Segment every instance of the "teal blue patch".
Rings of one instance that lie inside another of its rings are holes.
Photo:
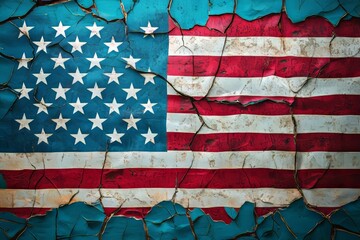
[[[284,223],[288,226],[298,239],[302,239],[313,229],[323,220],[323,216],[315,212],[308,209],[304,203],[303,199],[299,199],[294,202],[287,208],[283,210],[279,210],[279,213],[283,219]],[[299,222],[303,223],[300,226]]]
[[[108,21],[110,21],[118,19],[122,19],[125,17],[124,16],[120,2],[122,3],[126,12],[130,11],[130,9],[132,9],[134,4],[136,4],[136,1],[128,0],[121,1],[117,0],[94,0],[95,8],[93,8],[93,13],[107,20]]]
[[[85,8],[89,8],[94,4],[93,0],[77,0],[77,2],[81,7]]]
[[[143,221],[129,217],[119,216],[113,216],[106,219],[102,206],[98,203],[91,205],[79,202],[63,206],[48,212],[43,216],[33,216],[26,220],[9,213],[0,213],[0,239],[10,239],[16,236],[20,239],[122,239],[132,239],[136,240],[145,239],[195,239],[194,232],[197,240],[224,239],[241,239],[245,240],[262,239],[289,239],[326,240],[332,238],[332,228],[336,227],[333,235],[334,239],[358,239],[360,217],[359,212],[360,200],[346,205],[331,215],[331,223],[322,215],[308,209],[301,198],[291,204],[288,208],[280,209],[272,214],[256,218],[254,211],[255,205],[248,202],[241,206],[238,212],[231,208],[225,209],[233,219],[229,224],[219,221],[215,221],[200,209],[187,210],[181,205],[168,201],[164,201],[154,206]]]
[[[323,219],[323,221],[307,234],[305,238],[304,236],[304,240],[310,240],[314,239],[319,240],[327,240],[331,239],[331,230],[332,226],[328,220],[327,219]]]
[[[342,208],[332,214],[330,219],[331,223],[340,226],[353,232],[360,232],[360,200],[358,200],[353,202],[346,205]]]
[[[13,238],[24,228],[26,224],[26,220],[18,217],[10,213],[4,212],[0,212],[0,239],[9,239]]]
[[[145,218],[145,221],[148,229],[149,235],[151,239],[194,239],[194,236],[192,234],[189,221],[186,215],[186,211],[181,205],[172,203],[171,201],[163,201],[152,208]]]
[[[21,235],[20,239],[28,240],[35,239],[33,240],[40,239],[56,239],[56,222],[57,214],[58,210],[54,209],[56,210],[50,211],[45,215],[43,216],[35,216],[30,218],[26,226],[25,230]]]
[[[17,99],[17,95],[16,92],[8,88],[2,89],[0,87],[0,119],[1,119],[5,116],[12,106],[16,100]]]
[[[209,4],[208,0],[195,0],[197,1],[189,0],[173,0],[171,5],[170,12],[171,17],[176,20],[177,23],[184,29],[190,29],[197,25],[205,25],[208,19]]]
[[[360,238],[360,237],[351,233],[347,232],[343,230],[335,230],[335,234],[334,232],[335,237],[332,239],[337,240],[359,240]]]
[[[1,1],[0,8],[0,13],[1,11],[0,18],[0,22],[7,20],[8,18],[15,17],[19,17],[24,15],[35,5],[35,1],[31,0],[12,0],[10,1]]]
[[[336,24],[338,23],[342,16],[344,16],[344,11],[339,5],[339,1],[324,1],[302,0],[289,0],[285,2],[286,12],[293,23],[304,21],[307,17],[319,15],[327,18],[331,23]]]
[[[341,5],[346,11],[348,13],[352,16],[356,17],[360,17],[360,1],[358,0],[339,0],[339,2]]]
[[[282,5],[282,1],[280,0],[269,0],[265,1],[261,0],[238,0],[237,3],[236,13],[242,18],[251,21],[270,14],[273,13],[280,13],[281,11]]]
[[[146,239],[146,234],[144,229],[144,225],[142,220],[137,220],[132,218],[126,217],[113,217],[107,222],[106,227],[102,239],[106,240],[121,239],[141,240]]]
[[[0,57],[0,70],[1,74],[0,79],[0,85],[1,85],[8,83],[10,81],[12,74],[16,65],[15,61],[10,60],[2,57]]]
[[[235,220],[238,214],[238,213],[234,208],[228,207],[226,207],[224,208],[229,217],[233,220]]]
[[[283,221],[279,212],[275,212],[275,213],[266,217],[260,217],[258,220],[258,226],[256,232],[257,236],[261,239],[268,240],[284,239],[290,240],[295,239],[295,238],[288,229],[286,225]]]
[[[340,22],[341,19],[346,16],[346,12],[344,10],[341,6],[338,6],[338,7],[331,11],[322,13],[319,13],[319,16],[321,16],[327,19],[328,19],[329,22],[331,22],[331,24],[336,25]]]
[[[255,212],[255,203],[245,202],[240,208],[236,218],[234,220],[234,224],[235,222],[237,227],[240,234],[242,234],[252,232],[254,232],[256,225]]]
[[[100,231],[102,227],[105,216],[103,209],[98,206],[87,205],[86,203],[78,202],[73,204],[64,206],[59,208],[57,215],[56,228],[56,234],[57,238],[64,238],[79,239],[80,237],[84,239],[86,237],[89,239],[97,237],[97,235]]]
[[[226,13],[233,13],[234,11],[234,7],[235,3],[234,1],[220,0],[211,0],[209,1],[210,5],[210,8],[209,15],[220,15]]]

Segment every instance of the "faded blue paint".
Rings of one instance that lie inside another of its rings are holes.
[[[1,71],[0,80],[0,85],[4,85],[8,83],[10,81],[12,73],[14,70],[14,69],[16,66],[15,62],[5,58],[1,57],[0,58],[0,73]]]
[[[293,22],[300,22],[304,20],[309,16],[318,15],[322,16],[328,19],[332,24],[336,25],[345,14],[346,13],[339,5],[338,1],[324,1],[302,0],[293,0],[289,1],[286,1],[285,5],[287,14],[292,21]]]
[[[7,20],[8,18],[15,17],[19,17],[25,15],[34,6],[36,2],[32,0],[13,0],[9,1],[3,0],[0,3],[0,22]]]
[[[94,4],[93,0],[77,0],[77,2],[81,7],[85,8],[89,8]]]
[[[126,0],[122,1],[116,0],[105,0],[107,1],[101,0],[94,0],[95,7],[93,9],[94,14],[95,14],[109,21],[115,20],[118,19],[123,19],[124,17],[121,7],[120,1],[123,5],[126,12],[127,12],[131,9],[132,9],[135,2],[131,0]]]
[[[196,25],[200,25],[204,26],[208,20],[209,4],[209,0],[173,0],[171,5],[170,12],[171,17],[176,20],[177,23],[184,29],[189,29]]]
[[[200,209],[187,210],[181,205],[168,201],[164,201],[154,206],[143,220],[122,216],[115,216],[107,218],[100,203],[89,205],[81,202],[65,205],[47,212],[44,216],[32,216],[27,220],[8,213],[0,213],[0,239],[9,239],[17,236],[21,239],[51,239],[60,238],[83,239],[98,239],[102,232],[102,239],[146,239],[146,227],[148,236],[152,239],[195,239],[193,230],[198,240],[213,239],[232,239],[243,236],[237,239],[312,239],[330,239],[333,226],[335,231],[335,239],[358,239],[356,233],[360,232],[360,200],[347,204],[327,218],[316,212],[307,208],[302,199],[299,199],[286,208],[280,209],[272,214],[255,219],[254,204],[246,203],[241,207],[238,213],[233,209],[229,208],[225,209],[233,220],[229,224],[219,221],[215,221]]]
[[[358,0],[338,0],[341,5],[351,16],[356,17],[360,17],[360,1]]]
[[[142,240],[146,239],[146,233],[145,233],[143,221],[132,218],[126,217],[117,216],[111,218],[106,225],[105,231],[103,235],[103,239],[106,240],[121,239]]]
[[[0,119],[2,119],[13,105],[17,98],[17,94],[12,90],[9,88],[0,89]]]
[[[337,211],[333,213],[330,219],[332,223],[347,229],[353,232],[355,232],[360,233],[360,200],[358,200],[354,202],[346,205]]]
[[[265,1],[261,0],[238,0],[237,3],[236,13],[242,18],[250,21],[273,13],[280,13],[281,11],[282,5],[282,1],[280,0],[269,0]]]
[[[226,13],[234,13],[235,1],[219,0],[210,0],[210,6],[209,4],[210,9],[209,11],[209,15],[220,15]]]

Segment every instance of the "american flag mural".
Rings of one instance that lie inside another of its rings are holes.
[[[308,206],[326,214],[358,198],[360,194],[360,104],[360,18],[351,18],[341,21],[336,27],[324,18],[316,16],[294,24],[285,13],[270,14],[249,22],[235,14],[210,15],[205,23],[186,28],[177,21],[176,15],[169,15],[167,2],[142,2],[142,7],[133,7],[126,15],[121,9],[130,9],[130,3],[121,3],[117,14],[125,20],[118,20],[107,14],[107,8],[80,8],[76,2],[69,1],[34,8],[26,16],[2,22],[0,28],[2,73],[0,135],[0,162],[3,185],[0,196],[0,211],[14,213],[21,217],[28,217],[72,202],[101,203],[107,214],[119,209],[115,214],[143,218],[151,207],[164,200],[171,200],[191,209],[200,208],[218,221],[230,218],[224,207],[238,208],[246,202],[254,203],[257,214],[261,215],[288,206],[301,197]]]

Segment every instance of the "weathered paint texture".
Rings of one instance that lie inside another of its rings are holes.
[[[49,211],[44,215],[33,215],[28,218],[21,218],[6,212],[0,213],[0,239],[131,239],[337,239],[360,239],[360,199],[348,204],[328,215],[313,210],[309,204],[301,198],[297,200],[285,208],[276,210],[272,213],[265,216],[256,216],[254,203],[247,202],[237,208],[225,207],[228,218],[228,222],[215,221],[200,209],[187,209],[186,204],[180,205],[171,201],[165,201],[157,204],[141,219],[115,215],[121,210],[121,206],[111,214],[105,214],[101,201],[90,205],[80,202],[62,205]],[[315,15],[324,17],[335,26],[342,20],[360,16],[360,1],[349,1],[273,0],[269,1],[251,0],[228,1],[222,0],[180,0],[160,1],[78,0],[75,2],[59,3],[75,16],[74,23],[87,17],[123,28],[129,33],[142,33],[136,26],[144,19],[139,18],[145,11],[157,19],[163,17],[166,22],[168,16],[162,13],[168,12],[173,21],[182,29],[191,29],[197,25],[206,26],[210,15],[235,14],[246,20],[254,20],[275,13],[285,12],[292,22],[300,22]],[[8,1],[2,0],[0,4],[0,120],[10,111],[20,94],[13,89],[10,82],[18,64],[16,60],[22,56],[12,56],[18,46],[7,40],[11,37],[17,38],[13,22],[21,19],[31,12],[36,12],[39,6],[49,4],[53,1],[34,1],[28,0]],[[190,99],[195,106],[205,104],[202,97],[212,95],[211,88],[220,91],[224,90],[212,85],[212,79],[203,79],[202,89],[187,88],[187,83],[193,79],[166,79],[164,72],[164,64],[155,65],[151,69],[158,77],[171,83],[173,88],[168,91],[175,91]],[[308,79],[303,79],[301,86],[289,84],[280,77],[278,89],[285,92],[281,95],[292,97],[298,93]],[[274,127],[278,126],[279,132],[287,128],[293,131],[292,117],[285,119],[274,119]],[[34,57],[34,44],[27,38],[20,38],[20,46],[27,51],[27,57]],[[354,118],[355,124],[346,121],[338,127],[340,132],[358,132],[358,120]],[[219,121],[210,118],[205,121],[211,125],[209,131],[218,127],[226,129],[237,126],[230,124],[226,125],[226,118],[219,126]],[[196,134],[202,123],[197,119],[190,119],[189,124]],[[248,101],[240,99],[245,107],[267,101],[267,99],[261,99]],[[137,50],[132,38],[125,41],[129,52]],[[310,129],[313,133],[333,120],[324,118],[324,123]],[[283,168],[296,172],[296,164],[291,163]],[[5,189],[8,185],[0,174],[0,188]],[[345,91],[357,91],[357,87],[342,85]],[[227,30],[226,23],[224,26],[215,26],[221,33]],[[321,92],[321,86],[314,85],[312,93]],[[161,28],[155,34],[167,33],[168,28]],[[300,133],[302,129],[300,122],[293,134]],[[354,45],[354,55],[359,48],[358,43],[348,43]],[[259,123],[267,119],[245,119],[250,122],[259,121]],[[232,102],[224,102],[223,107],[231,108]],[[177,119],[175,115],[170,115],[175,122],[186,119]],[[178,37],[179,45],[183,44],[184,38]],[[145,73],[148,69],[138,68],[139,72]],[[259,82],[266,82],[266,78],[258,78]],[[319,182],[315,179],[311,184],[315,185]],[[53,44],[62,46],[59,41]],[[306,164],[299,160],[298,165]],[[323,177],[321,171],[317,178]],[[325,78],[323,85],[328,84]],[[189,15],[189,11],[197,13]],[[196,168],[196,163],[190,163]],[[274,129],[265,129],[266,132]],[[323,45],[332,44],[327,42]]]
[[[200,209],[187,209],[180,205],[169,201],[161,202],[153,207],[143,220],[119,216],[106,216],[100,204],[89,205],[80,202],[62,206],[46,213],[46,215],[33,216],[27,219],[23,219],[8,213],[0,213],[0,239],[7,239],[138,239],[196,239],[200,240],[211,239],[307,239],[334,239],[338,240],[345,239],[359,239],[360,225],[360,201],[350,203],[328,216],[322,215],[307,208],[303,201],[299,199],[286,208],[277,210],[273,213],[265,216],[257,217],[254,211],[255,204],[247,202],[238,209],[225,208],[231,220],[227,223],[212,220],[210,216],[206,214]]]

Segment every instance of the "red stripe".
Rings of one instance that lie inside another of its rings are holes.
[[[253,105],[243,106],[241,103],[255,101],[258,97],[254,99],[249,95],[247,99],[242,96],[238,96],[240,103],[237,104],[216,101],[216,98],[211,98],[195,101],[192,103],[190,98],[184,97],[177,95],[168,95],[168,112],[173,113],[190,113],[197,114],[196,109],[200,115],[216,115],[221,116],[237,114],[275,115],[284,115],[291,114],[291,107],[289,104],[293,102],[292,107],[292,112],[295,114],[308,114],[331,115],[360,115],[360,95],[335,95],[304,98],[284,98],[284,102],[275,102],[270,100],[266,100]],[[230,101],[233,97],[228,100],[225,96],[220,98],[224,101]],[[259,97],[265,99],[269,99],[268,97]]]
[[[168,140],[168,150],[185,150],[214,152],[229,151],[264,151],[268,150],[291,151],[311,152],[314,151],[331,151],[340,152],[353,151],[355,152],[360,151],[360,134],[347,134],[325,133],[315,133],[297,134],[297,147],[295,147],[294,140],[294,135],[290,134],[276,134],[254,133],[228,133],[206,134],[198,134],[194,137],[195,134],[191,133],[173,133],[171,132],[167,134]],[[192,141],[192,145],[190,146],[191,141]]]
[[[247,133],[229,133],[207,134],[197,134],[196,136],[192,133],[179,133],[167,132],[168,144],[168,150],[185,150],[213,152],[230,151],[259,151],[274,150],[295,151],[294,136],[290,134],[269,134]],[[190,146],[191,141],[192,141],[192,145]]]
[[[334,59],[326,58],[285,57],[243,56],[169,56],[168,61],[168,75],[175,76],[208,76],[229,77],[262,77],[275,75],[283,78],[294,77],[299,77],[303,76],[325,78],[333,78],[356,77],[360,76],[360,68],[348,66],[360,66],[360,58],[338,58]],[[220,66],[218,71],[219,64]]]
[[[258,168],[254,169],[218,169],[214,170],[202,169],[152,169],[105,169],[102,173],[101,169],[57,169],[35,170],[24,170],[12,171],[8,170],[2,171],[2,175],[7,184],[7,188],[12,189],[36,189],[59,188],[98,188],[101,183],[102,188],[174,188],[178,182],[178,187],[185,188],[226,188],[230,189],[237,188],[296,188],[293,170],[282,170]],[[360,181],[354,181],[354,179],[360,179],[360,169],[349,169],[345,170],[339,169],[312,169],[310,170],[300,170],[298,174],[302,188],[306,189],[317,188],[360,188]],[[284,161],[291,161],[294,159],[284,159]]]
[[[7,212],[12,213],[18,216],[18,217],[27,218],[34,215],[39,214],[47,214],[45,213],[51,209],[48,208],[0,208],[0,212]],[[116,215],[121,215],[129,217],[134,217],[138,219],[143,219],[152,208],[145,207],[143,208],[122,208],[118,211]],[[203,211],[211,216],[213,220],[222,221],[229,223],[231,222],[231,218],[228,215],[223,207],[214,207],[212,208],[202,208]],[[261,216],[277,210],[279,208],[271,207],[256,207],[255,212],[257,216]],[[328,215],[333,211],[338,208],[328,208],[323,207],[321,208],[317,207],[313,209]],[[105,208],[104,211],[107,216],[116,211],[116,208]],[[192,211],[192,208],[188,209]],[[240,208],[234,208],[237,210]]]
[[[171,35],[202,36],[224,36],[223,32],[229,26],[226,32],[227,37],[265,36],[280,37],[331,37],[334,36],[360,37],[360,18],[352,18],[351,20],[343,21],[336,28],[324,18],[320,17],[311,17],[302,22],[294,24],[289,19],[286,14],[278,14],[270,15],[251,21],[245,20],[236,15],[229,14],[218,16],[210,16],[206,26],[207,27],[197,26],[189,30],[180,30],[170,19],[169,28],[172,30],[168,33]]]

